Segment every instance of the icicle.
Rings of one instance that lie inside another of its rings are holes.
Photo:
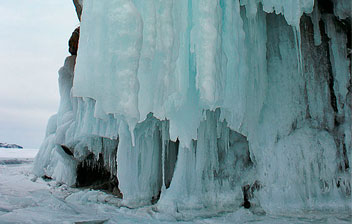
[[[165,132],[166,127],[165,127],[167,123],[166,122],[162,122],[161,129],[162,145],[162,161],[161,159],[162,167],[162,185],[161,192],[164,192],[166,190],[165,181],[165,151],[166,142],[167,140],[165,139],[166,131]]]
[[[312,18],[311,19],[313,24],[314,34],[314,42],[316,46],[317,46],[321,45],[322,41],[321,38],[319,22],[321,18],[321,16],[318,7],[318,2],[316,2],[312,13],[308,15]]]
[[[132,148],[133,147],[135,147],[135,133],[134,133],[137,122],[133,120],[134,121],[129,121],[128,124],[129,129],[131,137]]]
[[[298,72],[302,77],[304,74],[303,67],[303,63],[301,47],[301,34],[299,25],[297,26],[292,26],[293,32],[294,34],[295,46],[297,54]]]

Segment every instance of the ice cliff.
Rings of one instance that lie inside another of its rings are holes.
[[[104,188],[123,198],[123,205],[133,207],[156,203],[157,210],[169,212],[184,212],[206,208],[215,211],[226,211],[235,209],[246,201],[267,212],[302,209],[351,209],[352,94],[351,67],[351,4],[349,0],[240,0],[149,0],[84,0],[77,60],[75,55],[68,57],[59,72],[60,102],[58,113],[49,119],[45,138],[35,162],[34,172],[39,176],[47,175],[70,185]],[[83,1],[74,1],[80,7]]]

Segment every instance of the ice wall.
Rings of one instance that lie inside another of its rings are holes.
[[[75,58],[69,57],[59,73],[61,101],[58,114],[51,118],[48,124],[47,134],[35,163],[35,172],[39,175],[47,175],[71,184],[75,183],[76,173],[75,168],[93,154],[95,159],[104,158],[105,169],[116,178],[126,206],[134,207],[157,202],[157,208],[163,211],[180,213],[195,209],[210,208],[214,211],[226,211],[239,207],[247,193],[253,206],[271,212],[286,210],[331,208],[351,209],[351,129],[352,121],[351,66],[350,5],[344,1],[315,1],[311,0],[283,1],[259,0],[254,1],[210,0],[174,0],[166,1],[116,0],[102,1],[84,0],[77,64],[73,72]]]

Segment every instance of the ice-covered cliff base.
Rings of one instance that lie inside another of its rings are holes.
[[[316,1],[310,0],[284,1],[182,0],[158,1],[124,0],[104,1],[84,0],[78,55],[68,57],[59,72],[61,101],[58,113],[49,120],[46,137],[36,158],[34,171],[38,176],[46,175],[72,185],[106,189],[123,198],[123,205],[133,207],[156,203],[156,209],[179,214],[206,208],[215,212],[233,210],[249,202],[251,207],[257,211],[273,212],[314,209],[351,210],[351,127],[352,123],[351,38],[351,6],[349,1]]]

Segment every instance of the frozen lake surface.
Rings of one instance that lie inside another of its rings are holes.
[[[241,208],[235,209],[230,213],[219,214],[214,217],[209,217],[210,212],[204,211],[195,213],[181,214],[164,214],[157,211],[156,207],[152,206],[148,206],[136,209],[131,209],[124,207],[119,207],[121,203],[120,199],[114,197],[101,191],[96,191],[85,189],[75,189],[54,181],[37,178],[31,173],[32,165],[35,156],[38,151],[37,149],[8,149],[0,148],[0,224],[9,223],[119,223],[231,223],[351,223],[351,211],[340,212],[332,211],[307,211],[302,213],[288,214],[272,215]]]

